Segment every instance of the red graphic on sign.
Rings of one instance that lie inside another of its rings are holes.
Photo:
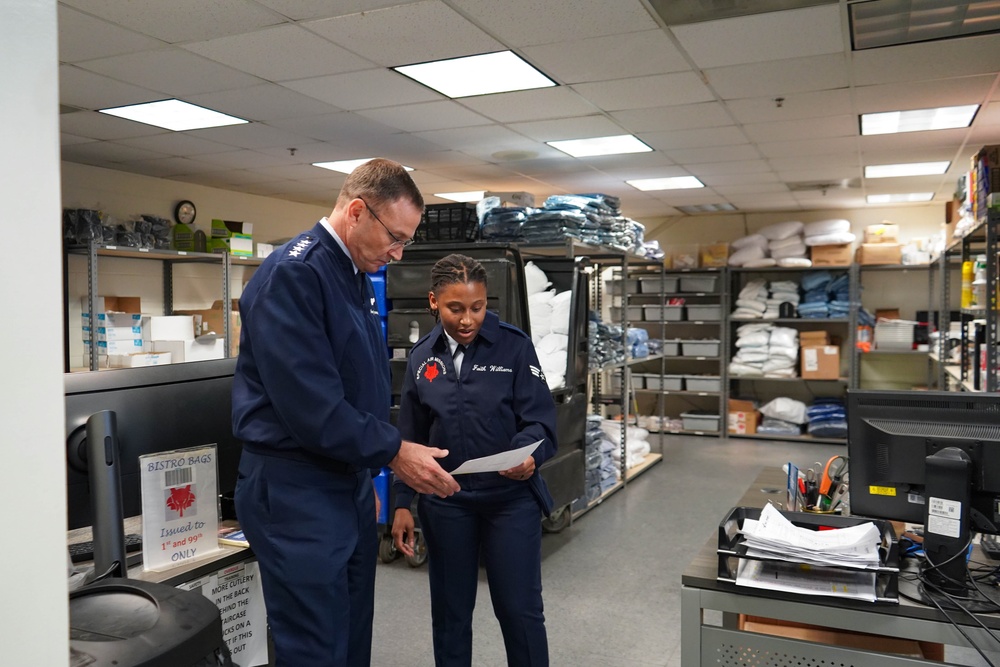
[[[424,377],[431,383],[439,374],[439,372],[436,363],[432,362],[428,364],[424,373]]]
[[[188,486],[171,488],[169,497],[166,502],[167,506],[171,509],[177,511],[182,518],[184,514],[184,510],[190,508],[193,504],[195,500],[195,495],[191,490],[191,485],[186,485]]]

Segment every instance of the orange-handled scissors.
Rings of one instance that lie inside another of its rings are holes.
[[[843,479],[847,471],[848,463],[848,459],[841,455],[835,455],[828,460],[824,467],[820,482],[819,490],[820,494],[829,497],[832,489],[836,488]]]

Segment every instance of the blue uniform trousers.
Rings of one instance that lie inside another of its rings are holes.
[[[370,666],[377,543],[376,518],[371,477],[367,469],[357,473],[335,473],[301,461],[243,451],[235,495],[237,515],[259,563],[265,603],[279,667],[366,667]]]
[[[527,482],[484,489],[464,490],[446,499],[420,495],[418,511],[428,550],[434,655],[437,667],[469,667],[472,663],[472,620],[477,590],[480,552],[484,560],[495,614],[502,630],[509,665],[519,667],[548,667],[548,653],[543,611],[541,576],[541,519],[539,505]]]

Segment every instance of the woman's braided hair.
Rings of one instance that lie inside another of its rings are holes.
[[[481,283],[484,287],[488,286],[486,270],[480,262],[470,257],[461,254],[453,253],[437,261],[431,269],[431,289],[435,295],[440,294],[440,290],[448,285],[454,284]]]

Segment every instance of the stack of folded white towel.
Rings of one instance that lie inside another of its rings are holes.
[[[804,242],[806,246],[840,245],[854,242],[856,237],[850,232],[851,226],[849,221],[842,219],[831,219],[810,223],[805,226],[803,231],[805,236]]]
[[[743,319],[757,319],[762,317],[767,309],[768,289],[766,280],[750,280],[740,292],[736,301],[736,308],[732,314],[732,318]]]
[[[529,316],[534,346],[550,390],[558,389],[565,385],[565,376],[568,360],[568,337],[572,292],[568,290],[558,293],[554,290],[546,289],[551,285],[543,271],[529,261],[525,266],[525,280],[528,293]]]
[[[787,302],[796,306],[800,303],[799,285],[794,281],[787,280],[783,281],[772,281],[769,286],[769,291],[770,295],[766,302],[766,310],[762,317],[764,319],[777,319],[780,315],[780,308],[781,304]]]
[[[790,267],[811,267],[811,261],[807,259],[808,249],[803,238],[804,224],[798,221],[787,221],[766,226],[756,233],[741,238],[731,243],[734,252],[729,259],[729,265],[750,268],[766,268],[775,266]]]
[[[738,327],[736,341],[737,353],[730,363],[729,374],[735,377],[757,377],[786,378],[797,377],[798,353],[798,330],[764,323],[749,323]]]

